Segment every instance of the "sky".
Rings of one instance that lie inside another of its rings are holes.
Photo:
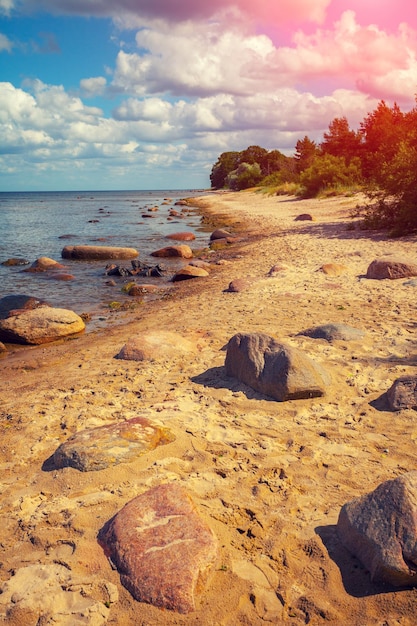
[[[0,0],[0,191],[147,189],[208,189],[211,169],[221,152],[257,145],[292,155],[297,141],[306,136],[320,143],[332,119],[345,116],[355,130],[381,99],[406,111],[414,107],[417,90],[417,12],[413,0],[156,0]]]

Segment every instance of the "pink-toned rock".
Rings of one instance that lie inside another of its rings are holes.
[[[175,483],[158,485],[128,502],[99,533],[99,541],[118,569],[122,584],[126,587],[136,600],[181,613],[190,613],[196,609],[196,596],[203,590],[218,555],[218,547],[216,538],[210,528],[199,515],[191,498],[182,486]]]
[[[116,357],[119,359],[139,361],[150,361],[165,358],[171,358],[191,352],[196,350],[195,344],[191,341],[174,332],[159,330],[161,331],[146,333],[135,337],[131,337],[128,341],[122,348]]]
[[[372,279],[399,279],[417,276],[417,262],[413,260],[391,256],[387,256],[385,257],[377,258],[368,266],[366,277]]]
[[[229,292],[235,293],[239,293],[246,290],[251,286],[252,282],[248,279],[244,278],[239,278],[241,279],[235,279],[229,283],[229,286],[227,290]]]
[[[320,269],[323,273],[330,276],[335,277],[339,276],[347,272],[348,269],[346,265],[335,263],[328,263],[323,265],[322,265]]]
[[[232,234],[226,230],[222,229],[217,229],[211,233],[210,238],[211,241],[222,239],[226,239],[226,240],[230,237],[232,237]]]
[[[73,246],[69,245],[64,247],[61,253],[62,257],[67,259],[86,260],[97,260],[120,259],[133,259],[137,257],[139,253],[136,249],[123,247],[103,246],[77,245]]]
[[[183,232],[179,232],[167,235],[166,238],[169,239],[181,241],[191,241],[195,240],[196,237],[195,237],[194,233],[185,231]]]
[[[275,265],[271,267],[267,275],[270,277],[273,277],[284,271],[288,269],[288,268],[286,265],[282,264],[275,264]]]
[[[86,430],[77,433],[58,447],[53,456],[55,468],[72,467],[81,471],[93,471],[100,470],[119,463],[128,462],[145,453],[153,450],[158,446],[168,444],[175,440],[175,436],[167,429],[156,425],[144,417],[137,417],[126,421]]]
[[[0,318],[6,318],[20,313],[24,311],[31,310],[44,306],[50,306],[46,301],[38,299],[34,297],[25,295],[9,295],[0,299]]]
[[[209,272],[202,268],[191,265],[187,265],[176,272],[172,279],[173,282],[177,282],[190,279],[209,276]]]
[[[48,280],[67,281],[75,280],[75,278],[72,274],[62,273],[52,273],[52,274],[48,276]]]
[[[18,314],[13,315],[4,319],[0,319],[0,338],[6,342],[38,345],[54,341],[61,338],[80,333],[85,330],[85,324],[81,317],[72,311],[64,309],[60,309],[47,306],[43,306],[35,309],[19,311]]]
[[[34,261],[29,268],[24,268],[23,272],[35,273],[40,272],[51,270],[63,269],[65,266],[50,258],[46,257],[41,257]]]
[[[129,296],[140,296],[149,293],[154,293],[159,291],[162,289],[158,286],[153,284],[134,284],[129,288],[128,292],[127,292]]]
[[[191,259],[193,257],[193,253],[190,247],[184,244],[180,245],[167,246],[151,253],[151,256],[156,257],[178,257],[187,259]]]
[[[189,265],[210,271],[211,267],[212,267],[210,263],[201,259],[195,259],[190,261]]]

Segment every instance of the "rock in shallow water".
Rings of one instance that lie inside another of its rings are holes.
[[[135,259],[139,254],[137,250],[132,248],[104,246],[76,245],[74,246],[65,246],[61,253],[62,257],[66,259],[85,260],[97,260],[120,259]]]
[[[6,318],[0,319],[0,339],[7,342],[38,345],[58,340],[58,339],[83,332],[85,329],[85,324],[81,317],[72,311],[64,309],[60,309],[47,306],[43,306],[30,310],[17,311],[17,313]]]
[[[137,600],[182,613],[188,613],[195,610],[196,595],[201,592],[206,582],[210,571],[217,558],[218,551],[216,538],[211,530],[197,512],[191,498],[181,485],[173,483],[160,485],[138,496],[128,503],[99,533],[99,541],[112,559],[120,573],[121,582]]]
[[[143,454],[154,449],[160,445],[165,445],[175,440],[175,436],[168,430],[151,423],[147,418],[137,417],[123,422],[85,430],[77,433],[60,445],[53,455],[55,468],[72,467],[81,471],[92,471],[104,469],[112,465],[130,461]]]

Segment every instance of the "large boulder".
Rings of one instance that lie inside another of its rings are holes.
[[[61,253],[61,256],[66,259],[85,260],[97,260],[120,259],[133,259],[137,257],[139,253],[136,249],[123,247],[102,246],[80,245],[69,245],[64,247]]]
[[[413,260],[400,257],[390,256],[376,258],[369,266],[367,270],[366,277],[370,279],[397,279],[408,278],[413,276],[417,276],[417,262]]]
[[[172,257],[178,257],[187,259],[191,259],[193,257],[193,253],[191,249],[188,245],[184,244],[179,245],[167,246],[151,253],[151,256],[156,257],[161,257],[165,258]]]
[[[226,374],[237,379],[263,394],[271,397],[279,401],[317,397],[324,395],[329,380],[328,376],[319,365],[298,349],[280,343],[275,339],[263,333],[238,333],[231,338],[228,343],[225,364]]]
[[[207,580],[210,570],[216,561],[218,552],[217,541],[212,531],[196,511],[196,507],[188,493],[176,483],[158,485],[130,501],[99,533],[99,540],[117,568],[120,574],[121,582],[138,601],[148,603],[161,608],[169,609],[182,613],[189,613],[196,609],[196,594],[201,591]]]
[[[38,345],[54,341],[61,338],[80,333],[85,330],[85,324],[81,317],[70,310],[55,308],[47,306],[43,306],[38,308],[20,311],[13,315],[0,319],[0,339],[7,342]]]
[[[390,409],[396,411],[409,408],[417,410],[417,376],[404,376],[394,381],[394,382],[387,392],[387,398]]]
[[[137,417],[122,422],[85,430],[77,433],[60,445],[53,455],[54,466],[57,468],[72,467],[81,471],[94,471],[104,469],[112,465],[130,461],[143,454],[154,449],[159,446],[167,444],[175,440],[174,435],[167,429],[154,424],[145,417]]]
[[[417,586],[417,471],[413,471],[380,484],[373,492],[344,504],[340,512],[337,527],[339,537],[344,546],[361,561],[364,567],[370,572],[371,580],[397,586]]]

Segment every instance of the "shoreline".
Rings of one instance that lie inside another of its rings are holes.
[[[109,582],[117,588],[118,600],[112,601],[107,624],[133,626],[140,621],[157,626],[218,626],[324,623],[360,626],[388,619],[412,626],[414,617],[415,590],[390,591],[370,582],[368,575],[337,542],[335,526],[342,504],[371,490],[384,481],[415,469],[415,410],[404,410],[394,415],[377,403],[396,377],[416,372],[415,289],[403,281],[374,281],[365,278],[366,270],[375,257],[390,253],[417,257],[417,238],[388,239],[384,233],[360,230],[348,215],[358,199],[298,200],[241,192],[198,197],[207,220],[230,228],[243,239],[209,255],[218,260],[207,279],[185,281],[170,299],[145,304],[109,329],[94,331],[64,342],[19,350],[0,360],[2,442],[0,446],[2,477],[3,552],[0,585],[9,580],[12,572],[34,563],[65,563],[75,584],[80,583],[86,595],[105,603],[104,583]],[[174,481],[185,487],[220,543],[219,560],[193,614],[181,615],[136,602],[111,568],[96,540],[98,531],[124,504],[153,486]],[[331,383],[323,398],[277,403],[224,376],[225,344],[236,332],[263,332],[302,350],[330,373]],[[176,440],[128,462],[90,473],[70,468],[48,471],[42,468],[59,444],[81,430],[129,419],[141,415],[171,430]],[[170,352],[167,345],[151,360],[140,362],[114,359],[128,338],[162,330],[172,331],[193,344],[189,353]],[[365,340],[348,342],[317,340],[298,334],[304,329],[327,322],[344,323],[366,332]],[[347,268],[337,276],[326,275],[320,268],[329,262]],[[246,288],[240,293],[227,292],[230,280],[246,279]],[[16,606],[5,623],[18,626],[24,621]],[[301,213],[312,213],[313,221],[294,221]]]

